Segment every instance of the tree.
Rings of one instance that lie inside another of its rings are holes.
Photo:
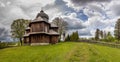
[[[25,29],[28,25],[30,21],[28,20],[21,19],[17,19],[16,21],[15,19],[11,25],[11,29],[12,37],[15,38],[19,39],[19,40],[22,46],[22,39],[25,32]]]
[[[101,29],[100,34],[101,39],[103,39],[103,31]]]
[[[100,30],[98,29],[96,29],[95,36],[95,40],[99,40],[99,36],[100,38],[99,34]]]
[[[103,37],[105,40],[107,36],[107,35],[105,31],[104,30]]]
[[[120,40],[120,19],[118,19],[115,25],[114,35],[116,39]]]
[[[108,32],[107,34],[107,38],[109,36],[112,36],[110,32]]]
[[[79,36],[78,31],[74,32],[70,35],[70,41],[78,41],[79,40]]]
[[[70,36],[70,41],[74,41],[75,35],[74,31]]]
[[[75,36],[74,40],[77,41],[79,40],[79,36],[78,31],[75,32]]]
[[[65,41],[70,41],[70,35],[68,34],[65,39]]]
[[[110,42],[113,41],[114,41],[114,37],[112,36],[110,32],[108,32],[106,37],[106,41]]]
[[[62,34],[64,38],[65,36],[65,31],[66,33],[68,23],[61,18],[57,17],[54,19],[53,19],[52,23],[53,23],[59,27],[58,30],[58,31],[60,35],[60,40],[61,38]]]

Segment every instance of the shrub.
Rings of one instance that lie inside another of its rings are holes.
[[[0,45],[0,49],[4,48],[8,46],[8,44],[4,42],[1,42]]]

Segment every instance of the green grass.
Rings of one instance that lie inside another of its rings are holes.
[[[67,42],[63,43],[59,43],[54,45],[40,46],[28,46],[14,47],[10,48],[0,49],[0,62],[120,62],[120,49],[114,48],[103,46],[91,44],[85,43],[70,42]]]

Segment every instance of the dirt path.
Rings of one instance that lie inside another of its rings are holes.
[[[88,48],[88,45],[82,43],[80,44],[76,44],[76,45],[73,50],[71,50],[68,54],[66,59],[68,59],[68,62],[88,62],[89,58],[89,52],[87,48]]]

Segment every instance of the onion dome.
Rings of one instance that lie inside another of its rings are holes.
[[[45,14],[43,10],[41,10],[40,13],[37,14],[36,18],[40,17],[44,19],[47,19],[48,21],[49,17],[46,13]]]

